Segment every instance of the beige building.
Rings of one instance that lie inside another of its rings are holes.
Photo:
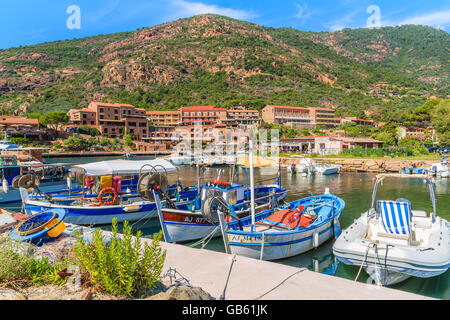
[[[334,127],[335,125],[335,120],[334,122],[335,114],[335,110],[333,109],[316,107],[312,107],[310,108],[309,108],[311,120],[312,124],[316,126]]]
[[[180,121],[183,126],[189,125],[193,125],[197,122],[201,122],[203,126],[204,125],[213,125],[219,123],[227,119],[227,109],[223,108],[217,108],[214,106],[195,106],[191,107],[184,107],[179,109],[180,115]]]
[[[151,125],[158,126],[175,126],[180,124],[180,111],[176,110],[178,111],[147,111],[147,119],[150,121]]]
[[[307,108],[288,106],[281,106],[267,105],[262,111],[262,118],[264,122],[283,125],[288,125],[300,127],[311,127],[312,123],[309,109]]]
[[[227,118],[221,121],[231,127],[236,127],[241,125],[248,126],[255,126],[259,125],[261,121],[258,110],[242,109],[232,109],[227,111]]]

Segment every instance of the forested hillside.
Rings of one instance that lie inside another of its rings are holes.
[[[413,109],[433,97],[448,98],[448,61],[449,35],[444,31],[422,26],[387,27],[378,29],[361,29],[314,33],[285,28],[275,29],[216,15],[200,15],[157,26],[128,32],[0,50],[0,103],[3,113],[62,110],[85,107],[92,100],[123,102],[150,109],[172,109],[188,105],[218,105],[227,107],[241,105],[260,109],[267,104],[303,106],[322,106],[336,108],[336,115],[354,115],[373,118],[377,120],[406,119]]]

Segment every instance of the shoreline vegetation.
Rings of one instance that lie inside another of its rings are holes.
[[[9,232],[18,222],[13,223],[0,232],[0,300],[127,300],[131,299],[158,300],[214,300],[211,296],[201,289],[182,283],[172,284],[162,272],[166,256],[166,250],[161,248],[160,243],[163,233],[155,234],[151,241],[142,240],[142,231],[134,232],[128,222],[124,223],[122,233],[118,233],[118,223],[113,220],[111,232],[88,228],[87,230],[64,234],[63,240],[37,246],[28,243],[12,241],[9,237]]]

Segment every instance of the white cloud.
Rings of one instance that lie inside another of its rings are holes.
[[[176,12],[173,13],[174,16],[181,17],[187,17],[196,15],[201,14],[216,14],[225,16],[241,20],[246,20],[251,19],[257,16],[253,13],[248,11],[229,8],[220,7],[216,5],[211,5],[200,2],[191,2],[183,0],[171,0],[171,4],[175,7]]]
[[[426,25],[438,28],[444,28],[442,27],[450,25],[450,10],[445,11],[439,11],[422,15],[417,16],[408,18],[401,21],[396,25],[414,24],[419,25]]]
[[[360,10],[354,10],[343,17],[339,19],[333,21],[326,24],[324,25],[332,31],[336,31],[341,30],[345,28],[350,27],[350,24],[355,21],[355,15],[360,14]]]

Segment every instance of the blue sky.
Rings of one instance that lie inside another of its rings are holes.
[[[450,1],[437,0],[419,1],[415,0],[405,1],[329,0],[323,1],[301,0],[239,0],[87,0],[17,0],[11,1],[3,0],[0,11],[0,48],[5,48],[51,41],[70,39],[109,33],[134,30],[143,27],[149,27],[181,18],[203,13],[214,13],[273,27],[290,27],[307,31],[335,31],[346,27],[353,28],[366,27],[368,19],[375,13],[371,9],[368,14],[368,8],[374,5],[379,8],[381,26],[392,26],[406,24],[422,24],[446,30],[450,30]],[[66,22],[71,15],[67,13],[67,8],[74,4],[80,8],[80,29],[69,29]]]

